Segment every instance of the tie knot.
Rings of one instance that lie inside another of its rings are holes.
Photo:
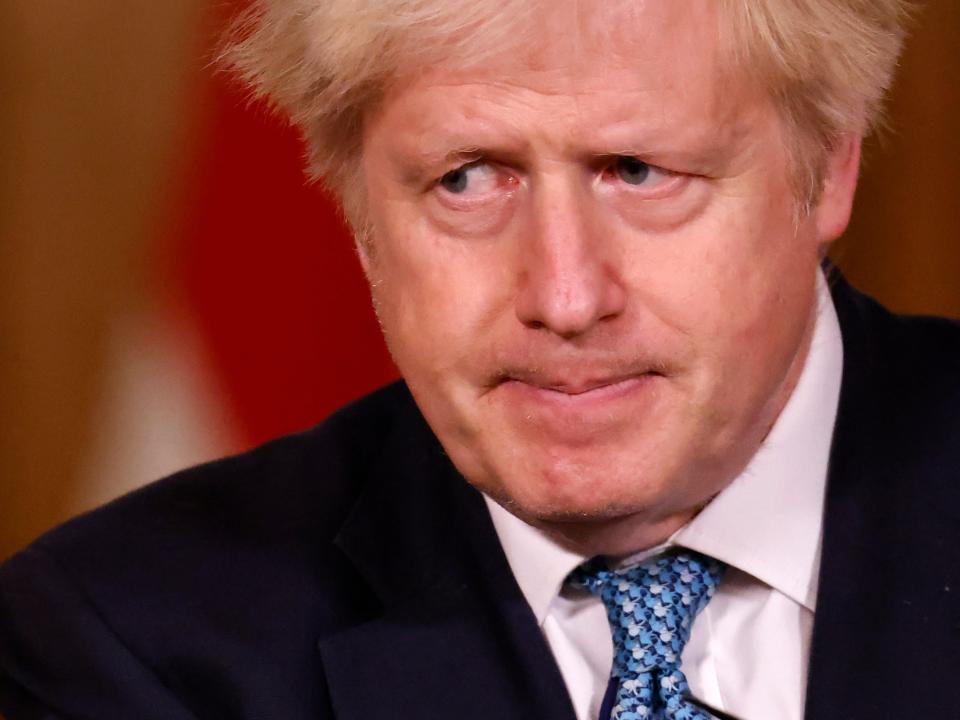
[[[686,550],[656,557],[638,565],[618,570],[609,569],[602,560],[594,559],[576,569],[569,578],[571,583],[586,589],[603,600],[613,635],[614,647],[614,674],[623,679],[657,668],[668,673],[679,666],[681,652],[689,637],[694,618],[712,597],[722,577],[724,566],[714,559]]]

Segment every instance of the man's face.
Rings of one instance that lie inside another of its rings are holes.
[[[523,518],[546,527],[601,526],[622,521],[671,529],[671,518],[685,519],[736,476],[753,454],[783,406],[801,369],[812,327],[818,251],[839,222],[830,202],[798,222],[789,179],[787,140],[773,106],[759,91],[724,78],[718,46],[714,3],[661,2],[592,4],[557,3],[528,46],[498,56],[480,72],[435,68],[398,84],[365,127],[363,168],[374,239],[364,259],[387,343],[418,404],[456,466],[471,482]],[[662,539],[637,535],[619,550]]]

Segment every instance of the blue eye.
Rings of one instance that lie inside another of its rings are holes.
[[[500,175],[495,167],[482,159],[478,159],[460,166],[442,175],[437,183],[446,193],[457,195],[481,195],[495,191],[498,186]]]
[[[463,166],[446,173],[441,178],[439,182],[442,187],[449,192],[455,194],[463,193],[467,189],[468,183],[468,166]]]
[[[651,173],[651,166],[648,164],[634,157],[626,156],[620,156],[615,159],[614,170],[619,179],[628,184],[635,185],[640,185],[646,182]]]

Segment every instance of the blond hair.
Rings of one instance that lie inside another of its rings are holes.
[[[882,124],[884,103],[903,47],[909,4],[904,0],[722,0],[732,39],[731,47],[738,68],[757,78],[773,99],[786,126],[792,147],[794,179],[798,202],[807,210],[817,201],[821,189],[826,156],[840,137],[849,133],[863,138]]]
[[[236,23],[221,58],[259,97],[267,99],[301,129],[308,145],[308,171],[337,195],[351,224],[358,230],[364,213],[359,172],[363,119],[380,100],[400,68],[415,69],[453,58],[470,58],[475,65],[516,39],[516,27],[533,14],[538,3],[533,0],[257,0]],[[810,207],[819,195],[826,154],[840,136],[851,132],[864,137],[881,120],[882,106],[903,44],[906,0],[720,0],[726,40],[735,67],[761,82],[777,105],[793,144],[794,183],[801,206]]]

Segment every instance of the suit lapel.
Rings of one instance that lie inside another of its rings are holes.
[[[913,369],[924,365],[923,348],[905,347],[909,338],[897,337],[900,321],[838,279],[833,291],[844,342],[844,372],[827,484],[821,567],[807,691],[806,720],[848,720],[879,717],[933,717],[922,709],[946,708],[944,697],[960,698],[955,691],[927,687],[920,693],[910,670],[925,673],[924,687],[940,669],[937,663],[956,658],[956,639],[949,638],[950,613],[957,613],[956,602],[943,592],[949,575],[943,568],[957,561],[957,549],[938,545],[956,537],[956,529],[924,527],[947,513],[930,513],[923,496],[956,469],[938,467],[933,448],[947,446],[941,439],[931,439],[937,425],[923,377]]]
[[[573,720],[573,711],[562,678],[532,613],[515,582],[479,493],[467,484],[451,464],[408,396],[360,499],[336,540],[381,603],[383,612],[371,620],[325,639],[319,644],[335,714],[340,720],[380,717],[471,720],[508,719]]]

